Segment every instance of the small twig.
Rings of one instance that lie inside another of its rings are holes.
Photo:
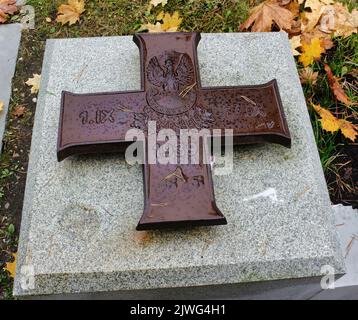
[[[156,207],[164,207],[169,205],[169,202],[164,202],[166,203],[152,203],[151,206]]]
[[[242,97],[243,99],[251,104],[256,106],[257,105],[254,101],[243,95],[241,95],[241,99]]]
[[[347,257],[352,247],[355,240],[358,240],[358,236],[354,234],[353,234],[350,241],[349,242],[346,248],[346,251],[345,258]]]
[[[118,106],[117,109],[123,112],[130,112],[134,113],[134,111],[128,108],[124,107],[120,105],[119,104],[119,108]]]
[[[197,83],[196,82],[193,84],[188,86],[182,90],[179,94],[179,96],[183,98],[195,87]]]

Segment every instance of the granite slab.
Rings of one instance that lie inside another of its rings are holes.
[[[14,74],[17,58],[21,35],[21,24],[8,24],[6,25],[1,25],[0,28],[0,102],[4,103],[3,109],[0,113],[0,152],[1,154],[2,141],[5,128],[6,121],[7,115],[11,92],[12,79]]]
[[[345,272],[334,223],[333,214],[302,90],[286,33],[231,33],[227,34],[203,34],[198,50],[202,86],[250,85],[264,83],[276,77],[292,138],[292,149],[272,144],[239,147],[234,150],[234,169],[231,175],[213,176],[217,204],[228,220],[228,224],[223,226],[201,227],[184,230],[137,232],[135,228],[143,210],[143,192],[142,167],[125,163],[123,155],[77,156],[58,163],[56,157],[56,146],[61,94],[62,90],[82,93],[140,89],[139,53],[130,36],[47,40],[41,87],[37,106],[25,195],[14,294],[19,297],[42,295],[127,291],[164,288],[189,287],[254,283],[282,279],[301,279],[321,276],[321,266],[331,265],[338,274]]]

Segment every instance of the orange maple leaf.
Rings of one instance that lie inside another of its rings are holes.
[[[324,66],[325,71],[326,71],[329,84],[330,87],[333,93],[337,100],[347,105],[351,105],[353,104],[352,102],[345,93],[343,89],[339,83],[337,77],[334,76],[330,67],[326,64]]]
[[[64,24],[69,23],[69,26],[70,25],[74,24],[80,20],[80,15],[85,11],[84,6],[85,6],[84,1],[85,0],[68,0],[68,4],[62,4],[58,9],[58,15],[56,20],[64,25]]]
[[[311,104],[315,110],[320,116],[322,118],[318,121],[320,121],[323,129],[332,133],[338,131],[340,128],[340,122],[330,111],[326,109],[321,107],[320,104],[316,105],[311,102]]]
[[[343,135],[347,138],[354,142],[358,133],[358,126],[357,126],[346,120],[340,119],[341,124],[340,128]]]
[[[321,107],[320,104],[316,105],[311,102],[311,104],[315,110],[321,117],[320,121],[323,129],[332,133],[341,130],[342,134],[347,138],[354,142],[358,133],[358,127],[350,122],[344,119],[339,119],[334,116],[330,111],[326,109]]]
[[[274,22],[280,29],[287,30],[291,29],[291,27],[293,20],[293,14],[287,9],[283,7],[278,3],[274,0],[266,0],[266,1],[253,8],[250,12],[250,16],[240,27],[241,30],[247,30],[251,27],[251,32],[266,32],[271,31],[271,29]]]

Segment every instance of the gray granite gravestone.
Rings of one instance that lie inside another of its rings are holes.
[[[228,219],[228,225],[179,230],[142,232],[135,231],[136,224],[143,210],[143,186],[141,166],[127,164],[121,155],[86,156],[74,157],[58,163],[56,157],[56,146],[61,94],[62,90],[80,93],[137,90],[140,84],[139,53],[131,37],[48,40],[42,74],[42,80],[36,114],[24,204],[14,295],[20,297],[45,297],[191,298],[310,298],[321,289],[320,281],[325,265],[331,266],[336,274],[344,273],[344,265],[334,225],[332,210],[303,94],[286,33],[234,33],[230,34],[203,34],[198,49],[202,86],[247,85],[264,83],[276,77],[292,138],[292,149],[287,149],[278,145],[259,145],[240,147],[234,151],[234,169],[231,175],[213,176],[217,204]]]
[[[19,45],[21,36],[21,24],[9,24],[0,26],[0,102],[4,103],[3,109],[0,113],[0,154],[1,152],[1,145],[5,128],[6,121],[11,91],[12,78],[14,74],[18,52]]]

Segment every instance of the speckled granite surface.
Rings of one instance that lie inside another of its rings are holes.
[[[131,37],[49,40],[47,45],[35,121],[23,214],[17,270],[14,292],[17,296],[74,292],[90,292],[135,289],[195,286],[317,276],[323,265],[330,264],[339,273],[343,272],[343,262],[338,243],[329,199],[302,91],[287,37],[284,33],[203,34],[198,49],[202,86],[258,84],[277,78],[292,138],[292,150],[276,145],[245,146],[235,149],[234,172],[229,176],[214,176],[214,182],[217,204],[228,220],[227,226],[203,227],[181,231],[155,231],[145,234],[134,231],[143,209],[142,170],[140,166],[128,166],[121,155],[113,155],[71,158],[59,163],[56,159],[56,147],[61,91],[66,90],[80,93],[140,89],[139,53]]]

